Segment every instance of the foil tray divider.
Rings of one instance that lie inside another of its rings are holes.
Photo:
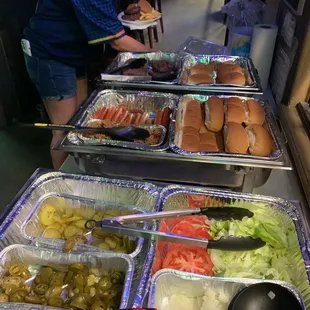
[[[180,99],[174,112],[172,118],[173,122],[172,129],[169,142],[170,148],[173,152],[184,155],[195,155],[208,156],[238,158],[243,159],[254,160],[258,160],[275,161],[280,160],[283,154],[283,151],[281,143],[281,136],[278,129],[274,118],[273,113],[267,102],[254,98],[256,100],[263,105],[265,112],[266,117],[265,122],[267,129],[271,137],[274,149],[273,155],[265,156],[258,156],[243,154],[236,154],[224,152],[191,152],[183,150],[176,146],[174,141],[176,133],[176,121],[178,112],[178,108],[181,102],[186,101],[190,99],[195,99],[202,103],[206,101],[211,96],[199,95],[183,95]],[[226,99],[231,97],[235,97],[244,101],[253,98],[238,96],[221,95],[216,97]]]
[[[98,109],[102,107],[108,107],[118,105],[124,100],[129,101],[130,108],[139,108],[144,109],[148,112],[159,110],[161,110],[166,107],[169,107],[173,113],[175,107],[178,100],[178,96],[173,94],[138,91],[113,90],[108,89],[99,91],[95,90],[87,102],[77,113],[79,117],[74,117],[74,125],[83,126],[87,126],[88,122],[91,121],[91,115]],[[160,145],[154,145],[154,146],[141,143],[128,142],[113,140],[101,140],[83,137],[81,140],[81,134],[74,132],[70,132],[66,137],[71,144],[82,146],[84,145],[91,146],[109,146],[118,147],[142,151],[163,151],[169,148],[169,137],[171,130],[172,123],[170,120],[169,128],[164,136],[161,137]],[[156,124],[151,126],[144,126],[148,128],[155,128]]]

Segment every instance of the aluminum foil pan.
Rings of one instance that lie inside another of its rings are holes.
[[[31,240],[25,238],[21,232],[21,228],[27,216],[35,207],[38,201],[45,195],[53,194],[70,195],[82,197],[99,201],[107,201],[119,204],[136,206],[140,210],[145,210],[145,212],[152,212],[157,211],[158,205],[157,205],[159,194],[157,187],[149,183],[112,179],[90,176],[48,171],[40,169],[38,169],[25,185],[19,197],[13,201],[5,219],[0,225],[0,249],[13,244],[19,243],[29,245]],[[135,295],[144,296],[144,288],[149,280],[148,276],[154,253],[154,245],[150,242],[143,242],[141,250],[134,258],[135,267],[130,298],[130,306],[134,301]],[[36,242],[36,246],[42,246],[41,242]],[[48,244],[42,244],[46,247]]]
[[[223,91],[228,90],[234,90],[236,91],[241,90],[245,90],[260,91],[261,89],[260,80],[256,70],[253,63],[251,59],[243,57],[235,56],[231,56],[219,55],[215,56],[205,55],[187,55],[184,59],[184,64],[182,69],[181,80],[181,84],[189,85],[188,86],[190,90],[190,85],[197,86],[195,85],[187,83],[187,79],[190,74],[190,69],[196,64],[201,62],[204,63],[212,63],[214,71],[214,84],[200,84],[199,86],[202,88],[218,89],[216,90],[223,89]],[[226,62],[233,63],[242,67],[246,78],[246,85],[226,84],[220,84],[216,83],[216,79],[217,63],[223,63]]]
[[[98,93],[95,98],[91,100],[89,104],[86,104],[84,109],[75,125],[83,126],[87,126],[91,119],[91,117],[99,108],[115,106],[122,104],[129,109],[141,109],[146,112],[152,112],[163,109],[168,106],[173,111],[178,100],[178,96],[171,94],[149,92],[129,91],[125,91],[103,90]],[[69,133],[67,137],[70,143],[78,145],[101,145],[121,147],[139,150],[156,151],[162,151],[169,148],[169,143],[168,138],[172,124],[171,121],[167,136],[162,135],[160,145],[150,145],[139,143],[110,140],[101,140],[86,138],[74,132]]]
[[[64,212],[66,208],[89,210],[85,212],[93,215],[93,211],[98,212],[109,212],[118,211],[118,215],[125,215],[141,213],[145,213],[147,211],[134,205],[127,205],[122,203],[106,202],[65,194],[60,194],[50,193],[42,196],[28,214],[21,227],[21,232],[24,238],[28,239],[37,243],[62,249],[66,241],[62,240],[44,238],[43,233],[46,228],[40,223],[39,216],[40,209],[47,204],[54,206],[59,212]],[[104,251],[97,247],[88,244],[76,246],[78,251]],[[140,253],[143,243],[143,239],[139,238],[137,241],[137,245],[135,249],[132,253],[127,253],[134,257]],[[90,232],[85,234],[86,238],[90,244],[94,239]],[[146,223],[140,227],[146,229],[150,226]],[[102,243],[104,240],[100,239]]]
[[[87,252],[76,254],[65,254],[58,251],[47,249],[40,249],[35,247],[22,245],[11,245],[4,249],[0,254],[0,274],[2,278],[9,266],[13,264],[19,264],[28,265],[30,271],[33,276],[37,274],[42,266],[48,266],[60,268],[65,267],[73,263],[80,263],[88,265],[91,268],[97,268],[102,271],[111,270],[121,271],[125,273],[125,279],[122,297],[120,304],[120,308],[126,308],[128,302],[134,270],[134,262],[128,255],[107,253],[97,254]],[[33,309],[60,309],[58,308],[48,307],[36,305],[22,305],[18,303],[1,303],[1,308],[6,305],[8,309]]]
[[[144,58],[147,60],[148,70],[152,69],[151,68],[151,62],[154,60],[163,60],[168,61],[174,64],[177,71],[177,75],[175,79],[170,81],[160,82],[162,81],[141,81],[140,77],[130,76],[124,76],[123,81],[130,83],[131,82],[150,83],[157,84],[175,84],[179,83],[181,75],[182,68],[184,55],[180,55],[175,53],[165,52],[136,53],[125,52],[119,54],[108,67],[105,72],[109,72],[110,70],[115,69],[126,64],[127,61],[131,59]]]
[[[309,287],[310,275],[310,255],[308,247],[309,242],[308,237],[308,233],[304,226],[300,215],[296,206],[286,200],[280,198],[264,196],[252,194],[238,193],[209,189],[173,185],[165,188],[161,191],[159,203],[159,211],[165,211],[179,209],[189,208],[187,197],[187,194],[204,195],[210,198],[209,202],[214,199],[221,201],[221,205],[228,205],[246,208],[248,202],[259,203],[255,207],[261,211],[263,207],[266,211],[266,216],[271,213],[279,218],[283,224],[283,228],[285,231],[285,227],[291,227],[293,222],[296,233],[296,237],[299,244],[299,247],[295,254],[293,252],[292,257],[299,257],[301,255],[303,262],[298,261],[298,267],[296,264],[296,270],[301,270],[305,267],[305,273],[300,273],[300,283],[295,285],[302,295],[307,308],[310,309],[310,291]],[[255,212],[254,206],[251,204],[251,210]]]
[[[264,107],[265,113],[265,122],[264,126],[269,133],[273,143],[272,154],[268,156],[257,156],[246,154],[235,154],[223,152],[191,152],[181,149],[175,144],[176,128],[176,121],[178,113],[178,107],[182,102],[194,99],[201,102],[201,103],[207,101],[210,96],[196,95],[185,95],[180,98],[179,102],[173,114],[173,120],[170,137],[170,148],[173,152],[184,155],[195,155],[223,157],[246,159],[265,160],[271,161],[278,160],[282,156],[283,152],[280,142],[280,134],[276,124],[276,122],[271,109],[268,103],[261,100],[255,98],[235,96],[227,96],[221,95],[217,97],[224,98],[236,97],[244,101],[251,99],[255,99]]]
[[[227,48],[223,45],[208,41],[199,39],[195,37],[189,36],[186,41],[179,47],[177,52],[179,53],[183,52],[194,55],[227,55],[228,53]]]
[[[150,289],[148,303],[148,308],[155,308],[159,310],[167,309],[164,306],[168,298],[174,294],[183,294],[188,297],[200,299],[203,305],[203,301],[202,299],[205,294],[207,289],[211,289],[215,291],[224,292],[224,294],[231,297],[230,302],[236,294],[246,287],[258,283],[271,283],[280,285],[284,287],[294,294],[299,301],[303,309],[306,309],[300,293],[294,286],[282,281],[271,281],[248,279],[240,279],[214,278],[205,276],[195,275],[189,273],[167,269],[163,269],[155,274],[152,279]]]

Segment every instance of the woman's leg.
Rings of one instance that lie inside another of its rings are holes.
[[[77,108],[79,108],[82,103],[87,99],[88,95],[88,86],[87,79],[85,78],[81,79],[78,79],[77,82]]]
[[[60,101],[44,101],[47,112],[50,119],[51,123],[56,124],[66,124],[71,118],[77,110],[77,97],[73,97],[75,98],[64,99]],[[53,131],[53,135],[50,147],[51,147],[51,156],[54,169],[58,170],[61,166],[65,160],[68,154],[61,151],[57,151],[53,150],[57,143],[63,139],[64,135],[63,131]]]
[[[71,118],[77,110],[77,86],[76,69],[52,60],[43,60],[36,57],[32,57],[25,54],[25,59],[27,70],[32,80],[36,85],[39,92],[44,102],[51,123],[58,124],[66,124]],[[51,146],[51,155],[54,169],[58,170],[64,161],[67,155],[66,153],[58,151],[52,151],[52,149],[63,137],[63,132],[59,131],[54,131]]]

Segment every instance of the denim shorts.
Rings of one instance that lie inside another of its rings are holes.
[[[86,73],[84,69],[78,70],[76,68],[68,66],[62,63],[52,60],[39,59],[38,57],[30,56],[24,53],[25,62],[28,73],[31,79],[36,86],[42,99],[48,101],[58,101],[75,97],[77,93],[77,79],[81,79],[86,77]]]

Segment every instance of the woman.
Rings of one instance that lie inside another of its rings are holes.
[[[151,50],[141,43],[126,35],[122,25],[117,18],[116,5],[117,0],[39,0],[35,14],[24,31],[22,43],[27,70],[32,80],[35,84],[41,96],[51,122],[55,124],[66,124],[70,119],[87,96],[86,68],[89,58],[90,48],[95,45],[106,43],[118,51],[146,52]],[[54,169],[59,169],[66,157],[66,153],[50,150]],[[62,137],[61,131],[54,131],[51,143],[51,150]]]

